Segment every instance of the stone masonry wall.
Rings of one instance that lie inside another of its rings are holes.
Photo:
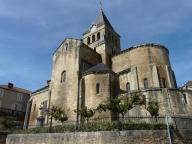
[[[87,106],[89,108],[97,108],[97,106],[105,101],[109,98],[111,94],[110,93],[110,83],[109,85],[110,79],[110,74],[108,73],[104,74],[93,74],[87,75],[84,77],[85,81],[85,106]],[[95,113],[97,114],[93,117],[99,117],[103,116],[104,117],[108,117],[110,116],[109,113],[103,113],[105,114],[99,113]],[[97,95],[96,90],[96,85],[97,83],[101,85],[100,86],[99,92]]]
[[[33,95],[31,96],[33,97],[32,100],[31,112],[30,113],[29,126],[35,126],[37,123],[37,117],[41,116],[40,115],[40,109],[39,109],[41,105],[41,104],[43,101],[47,101],[47,105],[48,103],[49,97],[49,93],[48,89],[45,90],[38,93],[36,93]],[[47,118],[46,116],[45,123],[47,122]],[[48,109],[48,104],[47,107]]]
[[[54,143],[61,144],[131,144],[136,143],[134,144],[139,144],[168,143],[167,131],[146,131],[140,130],[142,131],[124,131],[118,132],[120,131],[106,132],[92,132],[86,133],[88,132],[80,133],[75,133],[55,134],[41,134],[21,135],[12,135],[8,136],[6,143],[7,144],[35,144],[33,143],[40,144],[56,144]]]
[[[69,133],[47,134],[38,134],[16,135],[10,135],[7,137],[6,144],[35,144],[33,143],[40,144],[168,144],[169,142],[168,136],[166,130],[131,130],[129,131],[122,131],[90,132]],[[192,142],[190,139],[190,135],[192,134],[192,130],[181,130],[183,131],[174,132],[173,130],[172,139],[173,137],[172,142],[175,144],[191,144]]]
[[[144,79],[147,78],[148,82],[148,87],[161,87],[174,88],[174,80],[172,75],[170,62],[169,59],[169,54],[167,50],[165,48],[158,45],[150,46],[152,45],[145,45],[147,46],[142,46],[131,48],[126,51],[125,52],[115,56],[112,59],[113,64],[112,67],[113,71],[117,73],[120,73],[133,67],[137,67],[137,82],[140,89],[144,89]],[[137,90],[137,87],[130,86],[133,88],[131,89]],[[127,82],[130,82],[130,78],[129,78]],[[135,80],[131,81],[133,84]],[[120,81],[120,86],[122,82],[123,81]]]
[[[155,90],[146,90],[142,92],[143,96],[145,96],[146,101],[146,105],[145,106],[141,106],[139,109],[131,110],[128,112],[127,116],[150,116],[147,112],[146,114],[146,109],[148,106],[148,102],[153,101],[154,101],[158,102],[159,106],[159,116],[172,115],[177,115],[175,116],[181,115],[185,115],[192,116],[192,109],[191,105],[192,101],[192,93],[188,92],[184,92],[187,96],[187,104],[184,100],[184,96],[179,90],[175,89],[157,89]],[[128,94],[124,94],[120,96],[123,99],[125,99],[131,95]]]
[[[53,67],[51,81],[51,106],[56,106],[60,107],[65,108],[68,113],[69,120],[72,121],[76,120],[76,114],[72,111],[77,108],[78,89],[79,71],[79,49],[81,45],[82,44],[80,40],[74,39],[66,39],[63,43],[55,53],[53,57]],[[62,83],[61,80],[61,76],[64,70],[66,74],[65,79]]]

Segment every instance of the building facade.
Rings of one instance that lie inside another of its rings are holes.
[[[79,116],[74,111],[75,109],[79,109],[85,106],[92,108],[96,108],[101,103],[111,97],[117,96],[120,97],[128,97],[133,92],[141,91],[145,97],[147,101],[153,100],[158,101],[160,108],[160,115],[175,114],[181,115],[186,114],[191,115],[192,96],[189,93],[188,105],[184,105],[183,94],[177,87],[176,79],[169,58],[169,51],[166,47],[159,44],[148,43],[134,46],[124,50],[121,50],[120,41],[120,35],[115,31],[103,11],[101,10],[97,18],[83,34],[82,39],[66,38],[56,50],[53,55],[53,62],[51,79],[44,88],[38,90],[32,93],[28,106],[25,124],[25,126],[35,126],[41,124],[50,122],[46,113],[52,106],[58,106],[66,109],[68,113],[69,121],[79,121]],[[131,116],[150,115],[144,110],[143,106],[129,112]],[[109,112],[104,114],[96,114],[95,117],[111,116]],[[44,108],[42,113],[42,107]]]
[[[22,126],[24,121],[26,109],[27,107],[27,103],[30,97],[31,92],[27,90],[16,87],[11,83],[8,83],[8,85],[0,85],[0,129],[3,128],[2,123],[3,122],[7,121],[8,122],[14,121],[18,121]]]

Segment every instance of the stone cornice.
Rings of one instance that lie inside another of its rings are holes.
[[[113,57],[118,56],[124,53],[128,52],[137,48],[141,48],[150,47],[158,48],[165,49],[168,54],[169,54],[169,50],[164,46],[159,44],[151,43],[147,43],[145,44],[137,45],[124,50],[114,55],[113,56]]]

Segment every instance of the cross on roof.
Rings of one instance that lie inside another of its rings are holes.
[[[102,0],[100,0],[100,9],[102,12],[103,9]]]

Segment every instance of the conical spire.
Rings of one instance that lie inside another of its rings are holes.
[[[106,25],[113,30],[113,28],[109,21],[104,13],[102,9],[101,9],[99,14],[97,18],[96,19],[92,24],[97,26],[98,27],[102,25]]]

